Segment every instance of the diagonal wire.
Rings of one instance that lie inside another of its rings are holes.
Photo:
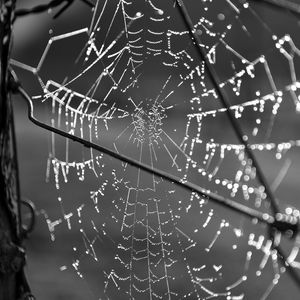
[[[268,225],[270,228],[274,228],[283,233],[287,233],[292,237],[298,230],[298,223],[297,218],[281,214],[278,214],[274,217],[268,214],[256,210],[212,192],[190,182],[185,182],[180,178],[162,170],[153,167],[126,156],[113,151],[107,148],[65,132],[61,130],[41,122],[34,117],[33,112],[33,104],[30,97],[22,87],[16,78],[15,74],[12,73],[12,91],[18,93],[26,100],[28,107],[28,119],[38,126],[79,143],[86,147],[94,149],[142,170],[146,172],[160,177],[167,181],[177,185],[189,191],[197,193],[206,199],[222,206],[230,209],[251,219],[255,219],[261,223]]]

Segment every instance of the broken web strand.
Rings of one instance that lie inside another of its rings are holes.
[[[139,126],[135,127],[135,130],[139,130],[141,128],[143,128],[144,124],[141,124],[143,120],[141,119],[144,119],[140,116],[144,116],[145,113],[140,114],[142,110],[138,110],[138,114],[136,117],[138,125]],[[80,162],[78,166],[79,170],[81,170],[85,168],[85,167],[81,165],[81,163]],[[136,140],[142,139],[141,138],[141,134],[137,134],[137,136]],[[148,293],[149,289],[145,291],[139,293]],[[136,187],[136,188],[139,192],[140,195],[140,189],[140,187]],[[173,156],[172,162],[174,163],[174,160],[176,163],[176,158],[175,160]],[[214,237],[209,245],[213,242],[215,238]],[[141,143],[139,140],[140,150],[141,148]],[[198,164],[199,163],[196,162],[200,160],[198,159],[194,161],[197,163]],[[51,97],[51,93],[49,97],[53,99],[55,97]],[[132,272],[131,278],[133,277],[134,273]],[[247,191],[251,191],[250,187],[249,190],[247,187]],[[72,89],[69,93],[73,93]],[[139,205],[143,207],[143,205],[141,204],[137,204]],[[134,252],[134,249],[131,249],[132,252]],[[130,285],[131,288],[133,288],[133,285]],[[226,150],[231,150],[228,148],[226,148]],[[217,171],[215,175],[219,174],[218,173]],[[56,89],[59,89],[59,87],[56,87]],[[143,193],[146,191],[142,191],[141,193]],[[110,277],[110,280],[112,280],[112,277]],[[58,99],[59,100],[60,100],[59,96]],[[134,224],[136,223],[138,222],[134,222]],[[212,244],[211,249],[213,246]],[[128,292],[128,289],[124,289],[127,290]],[[190,138],[186,139],[189,140],[189,139]],[[217,164],[220,165],[220,163]],[[89,164],[86,165],[89,166]],[[250,167],[249,171],[251,169]],[[133,203],[135,203],[134,200]],[[181,148],[180,146],[179,149]],[[59,175],[58,178],[59,180]],[[229,182],[228,185],[230,184]],[[184,233],[183,230],[182,232]],[[77,264],[76,265],[78,268]],[[180,60],[179,58],[178,60]],[[137,127],[138,129],[136,129]],[[224,182],[223,180],[222,182]],[[137,206],[136,204],[135,206]],[[180,58],[180,55],[179,56]],[[82,124],[81,125],[82,127]],[[83,134],[83,131],[82,132]],[[150,152],[151,154],[151,151]],[[188,169],[189,171],[189,168]]]

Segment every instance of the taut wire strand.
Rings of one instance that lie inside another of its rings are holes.
[[[229,199],[205,189],[191,182],[184,182],[178,177],[162,170],[155,168],[131,158],[113,151],[107,148],[65,132],[49,125],[43,123],[36,119],[33,114],[33,104],[30,97],[22,87],[13,73],[12,75],[13,80],[12,87],[13,92],[19,93],[26,101],[28,108],[28,117],[31,122],[40,127],[81,144],[88,148],[94,149],[142,170],[146,172],[162,178],[167,181],[183,188],[191,192],[197,193],[206,199],[252,219],[255,219],[259,222],[267,225],[283,233],[290,231],[288,236],[294,236],[298,231],[298,222],[296,217],[289,216],[279,213],[274,217],[266,213],[261,212]]]

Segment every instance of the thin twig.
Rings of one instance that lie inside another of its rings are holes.
[[[18,223],[18,233],[20,237],[22,230],[22,223],[21,202],[21,190],[20,186],[19,169],[18,153],[17,148],[17,144],[15,126],[14,113],[13,109],[13,105],[14,104],[10,103],[11,111],[11,122],[10,120],[11,128],[12,144],[13,152],[14,156],[13,156],[15,172],[16,172],[15,178],[16,190],[17,204],[18,215],[17,213]],[[21,239],[20,242],[22,241]]]
[[[21,86],[16,79],[12,85],[12,90],[18,93],[26,100],[28,107],[28,119],[40,127],[64,137],[80,143],[86,147],[94,149],[142,170],[146,172],[157,176],[171,183],[181,187],[191,192],[197,193],[206,199],[252,219],[255,219],[261,223],[266,224],[271,228],[275,228],[284,233],[290,231],[289,235],[292,236],[298,231],[298,223],[297,218],[279,214],[274,217],[266,213],[261,212],[212,192],[197,185],[190,182],[183,182],[182,179],[167,172],[158,169],[121,154],[113,151],[105,147],[83,139],[46,124],[41,122],[34,117],[33,112],[33,104],[30,97]],[[16,78],[15,74],[12,78]]]
[[[275,8],[282,9],[294,14],[299,17],[300,17],[300,5],[290,1],[286,0],[250,0],[250,1],[271,6]]]
[[[28,8],[20,9],[16,10],[15,15],[16,18],[25,16],[33,14],[43,13],[49,10],[50,9],[55,8],[62,5],[64,3],[66,4],[55,14],[53,18],[57,18],[58,17],[68,8],[76,1],[72,0],[53,0],[48,3],[35,6],[31,8],[26,9]],[[89,0],[80,0],[89,6],[94,8],[94,4]]]

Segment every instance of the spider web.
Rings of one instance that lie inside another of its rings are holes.
[[[265,189],[257,179],[255,167],[245,153],[245,147],[239,143],[215,90],[207,75],[205,63],[200,60],[189,33],[181,19],[174,1],[144,1],[105,0],[97,1],[84,26],[63,33],[53,25],[50,37],[36,64],[12,59],[12,65],[21,70],[32,73],[40,90],[31,97],[36,118],[67,133],[109,148],[116,152],[179,177],[184,182],[192,182],[206,189],[265,213],[272,213]],[[53,243],[59,245],[67,234],[70,251],[70,260],[60,267],[63,272],[74,272],[87,283],[94,299],[275,299],[272,291],[278,288],[286,272],[286,266],[275,249],[267,227],[224,208],[195,193],[188,193],[171,183],[93,150],[81,146],[51,133],[49,139],[49,157],[47,167],[47,179],[55,184],[57,197],[52,204],[59,206],[59,213],[43,212]],[[289,195],[283,182],[290,172],[300,145],[299,135],[295,129],[299,118],[300,102],[297,68],[300,54],[299,41],[274,25],[268,15],[259,15],[257,7],[246,1],[187,1],[186,5],[194,22],[194,30],[200,37],[207,59],[220,75],[219,85],[228,95],[233,113],[270,183],[280,207],[285,213],[299,217],[294,195]],[[283,242],[288,253],[287,261],[294,269],[299,269],[298,239]],[[297,26],[297,20],[291,18],[286,26],[288,30]],[[277,233],[275,242],[279,245],[284,237]],[[53,63],[60,56],[64,57],[62,61]],[[81,195],[75,196],[74,189]]]

